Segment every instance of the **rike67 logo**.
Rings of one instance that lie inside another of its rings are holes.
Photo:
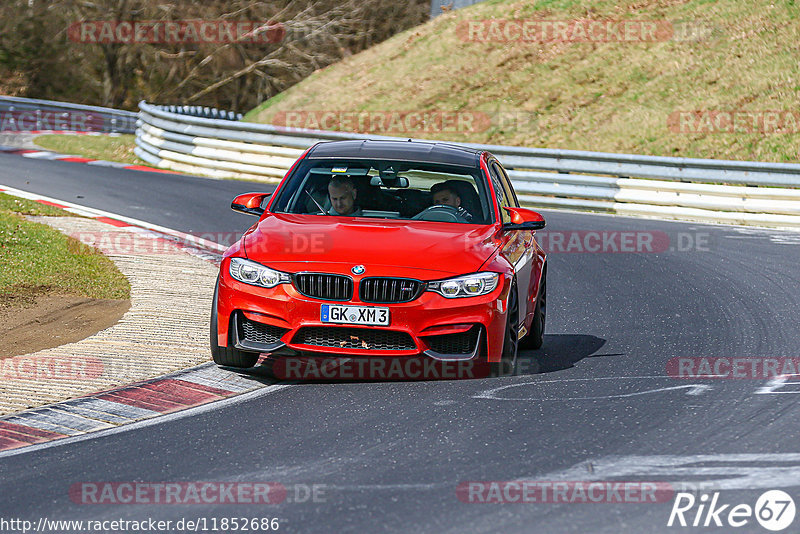
[[[703,493],[697,499],[694,494],[681,492],[677,494],[666,526],[695,527],[729,527],[736,528],[751,524],[754,520],[764,528],[771,531],[781,531],[787,529],[794,521],[796,510],[794,500],[786,492],[779,490],[769,490],[762,494],[756,501],[754,506],[745,503],[735,504],[721,504],[720,493],[716,492],[711,495]]]

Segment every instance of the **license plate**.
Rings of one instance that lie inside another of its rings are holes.
[[[327,323],[350,324],[385,326],[390,325],[389,312],[389,308],[383,307],[366,307],[334,305],[323,304],[321,307],[321,322]]]

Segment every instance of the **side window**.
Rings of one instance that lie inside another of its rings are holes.
[[[510,202],[512,207],[518,207],[520,206],[514,190],[510,180],[504,168],[500,165],[496,163],[491,164],[497,167],[499,176],[503,182],[505,188],[506,194]]]
[[[498,205],[500,206],[500,216],[503,224],[509,223],[511,222],[509,213],[501,208],[512,206],[507,195],[506,187],[504,185],[501,177],[502,175],[496,164],[492,163],[489,166],[490,174]]]

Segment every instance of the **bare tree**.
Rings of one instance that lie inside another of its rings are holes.
[[[177,4],[166,4],[153,0],[5,0],[0,9],[0,89],[25,96],[68,100],[133,109],[140,98],[165,103],[188,103],[240,110],[248,109],[303,79],[316,70],[364,49],[427,19],[428,0],[389,2],[385,0],[210,0],[187,0]],[[167,23],[187,20],[222,21],[234,24],[243,21],[256,22],[246,32],[221,41],[181,42],[86,42],[70,34],[70,28],[87,21],[110,21],[114,23],[142,21]]]

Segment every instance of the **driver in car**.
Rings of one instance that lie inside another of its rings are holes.
[[[363,216],[361,208],[356,206],[357,189],[352,179],[348,176],[333,176],[330,180],[328,186],[328,192],[331,204],[331,207],[328,212],[330,215],[345,216]]]
[[[457,209],[460,215],[469,221],[473,217],[467,210],[463,208],[461,199],[457,191],[445,183],[443,181],[432,186],[430,190],[432,194],[433,204],[450,206]]]

